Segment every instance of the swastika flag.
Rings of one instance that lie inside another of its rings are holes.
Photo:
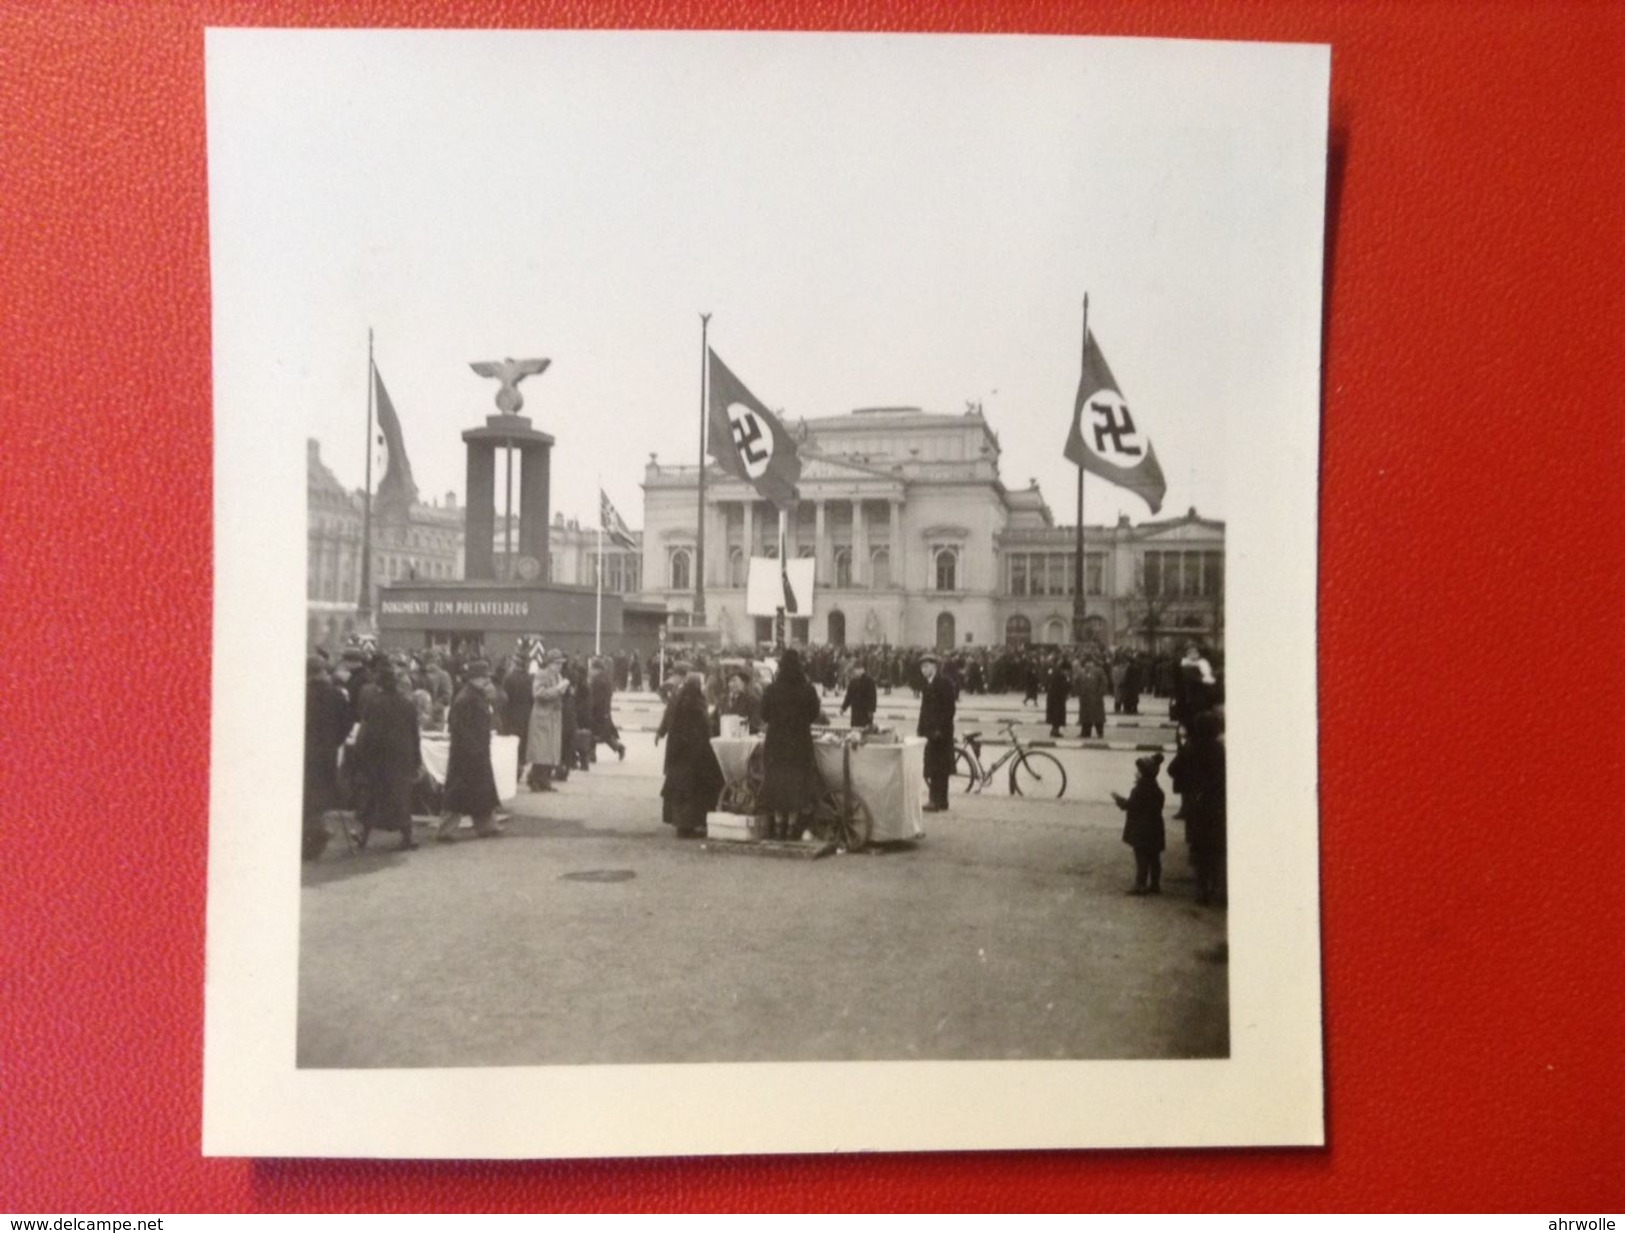
[[[713,349],[709,354],[708,452],[726,472],[753,485],[763,498],[782,508],[796,501],[801,467],[795,444],[778,419],[733,375]]]
[[[1139,495],[1147,502],[1153,515],[1159,512],[1167,485],[1152,444],[1137,423],[1112,374],[1092,331],[1086,331],[1080,383],[1076,398],[1073,422],[1064,450],[1066,458],[1087,471]]]

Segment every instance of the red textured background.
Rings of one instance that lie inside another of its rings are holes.
[[[1618,4],[1033,3],[828,0],[767,8],[724,0],[656,0],[607,6],[503,3],[117,4],[0,2],[0,532],[0,627],[7,637],[0,872],[0,1209],[17,1212],[335,1209],[1478,1209],[1586,1212],[1625,1209],[1625,900],[1621,856],[1622,521],[1625,279],[1625,7]],[[1091,33],[1328,42],[1334,46],[1322,516],[1321,640],[1325,1010],[1330,1146],[1326,1151],[1124,1152],[487,1165],[203,1160],[199,1148],[211,572],[210,339],[202,30],[206,24],[723,26]]]

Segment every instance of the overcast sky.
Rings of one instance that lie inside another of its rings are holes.
[[[1169,483],[1163,514],[1225,515],[1224,447],[1256,394],[1248,374],[1271,361],[1279,216],[1270,132],[1281,102],[1251,50],[1219,45],[1030,38],[532,33],[213,32],[210,43],[211,191],[216,249],[252,263],[254,310],[245,321],[265,414],[303,424],[343,483],[362,483],[368,327],[424,499],[465,488],[461,432],[494,412],[495,383],[470,373],[470,360],[547,356],[553,367],[524,383],[525,414],[554,437],[553,509],[591,522],[599,478],[632,526],[642,526],[641,478],[647,457],[693,464],[698,450],[700,311],[710,311],[713,348],[769,407],[807,418],[890,404],[956,414],[978,400],[1003,444],[1002,477],[1013,488],[1036,476],[1060,522],[1072,521],[1075,469],[1061,457],[1078,380],[1082,297],[1090,293],[1090,322],[1136,419],[1154,442]],[[1091,479],[1085,516],[1092,522],[1150,516],[1140,498]]]

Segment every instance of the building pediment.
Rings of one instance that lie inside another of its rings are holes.
[[[1159,543],[1198,542],[1211,542],[1223,539],[1223,524],[1197,519],[1161,526],[1150,526],[1142,528],[1142,538],[1146,541]]]
[[[828,456],[804,453],[801,479],[802,483],[847,483],[880,480],[896,483],[897,477],[892,471],[877,467]]]

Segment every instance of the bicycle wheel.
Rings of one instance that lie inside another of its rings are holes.
[[[1059,760],[1052,755],[1041,751],[1026,751],[1017,757],[1011,768],[1009,785],[1012,795],[1043,797],[1052,795],[1059,800],[1065,793],[1067,781],[1066,772]]]
[[[957,786],[964,792],[968,793],[974,790],[978,783],[978,779],[972,759],[968,752],[962,748],[957,750],[950,785]]]

